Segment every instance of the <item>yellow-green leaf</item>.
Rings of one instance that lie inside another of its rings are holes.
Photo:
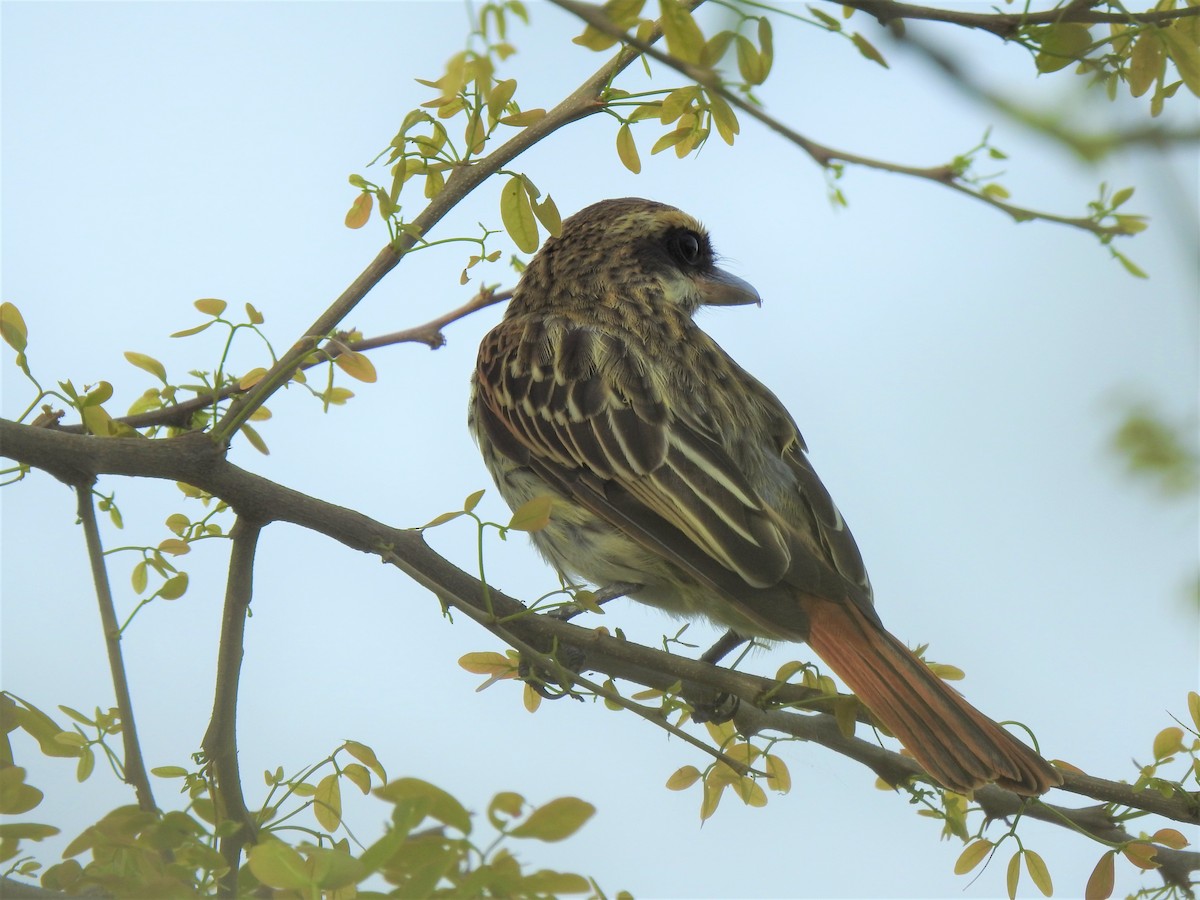
[[[498,119],[513,96],[517,87],[517,81],[513,79],[508,79],[496,83],[492,88],[487,102],[489,115],[493,121]]]
[[[167,553],[173,556],[180,556],[185,555],[190,552],[190,545],[185,541],[175,538],[170,538],[162,541],[157,548],[160,552]]]
[[[269,449],[260,434],[251,426],[247,422],[241,426],[240,431],[251,445],[255,449],[263,455],[270,455]]]
[[[109,437],[115,434],[114,424],[110,415],[100,406],[86,406],[80,411],[84,426],[90,434],[102,437]]]
[[[1024,850],[1025,867],[1035,885],[1045,897],[1050,897],[1053,893],[1053,886],[1050,874],[1042,857],[1033,850]]]
[[[518,176],[512,176],[501,191],[501,214],[504,227],[518,248],[524,252],[531,253],[537,249],[539,241],[537,224],[526,188],[525,182]]]
[[[1038,71],[1044,73],[1058,71],[1082,58],[1091,46],[1092,39],[1086,25],[1074,23],[1058,23],[1046,26],[1040,32],[1041,48],[1035,59],[1035,64]]]
[[[1185,33],[1186,26],[1180,28],[1179,23],[1173,23],[1160,31],[1166,46],[1166,52],[1170,55],[1183,82],[1194,95],[1200,96],[1200,48],[1194,38],[1189,40]]]
[[[481,489],[470,494],[464,501],[462,511],[468,513],[474,510],[487,490]]]
[[[6,301],[0,304],[0,337],[20,354],[27,348],[28,329],[17,307],[11,303]]]
[[[691,136],[692,132],[691,128],[680,128],[661,136],[652,147],[651,154],[654,155],[679,143],[685,139]]]
[[[534,810],[525,821],[509,832],[513,837],[532,838],[547,842],[555,842],[569,837],[585,824],[595,812],[595,807],[591,804],[575,797],[562,797],[554,800]]]
[[[127,350],[124,354],[125,358],[133,365],[153,375],[166,384],[166,373],[165,368],[161,362],[145,354]]]
[[[973,871],[990,853],[994,845],[988,839],[978,839],[967,845],[956,861],[954,867],[955,874],[962,875]]]
[[[1141,97],[1160,76],[1163,70],[1164,56],[1164,45],[1155,28],[1147,28],[1137,38],[1130,53],[1127,77],[1132,97]]]
[[[256,325],[263,324],[265,318],[262,313],[257,310],[253,305],[248,302],[245,305],[248,320],[251,324]]]
[[[660,22],[669,53],[673,56],[685,62],[698,62],[705,46],[705,39],[701,30],[695,21],[690,11],[677,0],[660,0],[661,17]]]
[[[685,765],[677,770],[670,776],[665,785],[669,790],[676,791],[683,790],[689,787],[701,778],[701,773],[695,766],[689,765]]]
[[[1153,743],[1153,753],[1156,760],[1162,759],[1183,749],[1182,739],[1183,731],[1179,727],[1171,726],[1160,731],[1156,736]]]
[[[540,708],[542,697],[534,688],[532,684],[525,683],[523,688],[522,697],[523,706],[530,714],[534,713]]]
[[[82,398],[81,403],[85,406],[99,406],[111,399],[113,392],[112,385],[106,381],[100,381]]]
[[[131,582],[135,593],[140,594],[144,592],[148,583],[148,564],[144,559],[135,565],[131,575]]]
[[[1086,884],[1084,894],[1085,900],[1106,900],[1111,896],[1115,882],[1114,851],[1110,851],[1103,854],[1097,862]]]
[[[194,301],[193,305],[196,309],[205,314],[215,317],[219,317],[225,310],[227,306],[226,301],[214,298],[205,298]]]
[[[366,192],[361,192],[354,200],[345,217],[345,226],[352,229],[358,229],[362,227],[369,221],[373,206],[373,194]]]
[[[499,119],[500,124],[515,127],[524,127],[531,125],[545,117],[546,113],[545,108],[534,108],[505,116]]]
[[[762,83],[765,77],[763,63],[758,51],[749,39],[739,34],[736,38],[737,58],[739,71],[743,79],[749,84],[754,85]]]
[[[313,812],[319,824],[329,832],[335,831],[341,822],[341,800],[339,779],[336,773],[329,773],[319,782],[313,800]]]
[[[764,81],[769,74],[773,64],[773,35],[771,23],[767,17],[763,16],[758,21],[759,53]]]
[[[551,236],[557,236],[561,231],[561,216],[551,196],[548,193],[544,200],[532,204],[536,216],[538,220]]]
[[[186,572],[181,572],[166,580],[158,592],[158,596],[166,600],[175,600],[182,596],[186,592],[188,585],[188,576]]]
[[[420,800],[428,805],[428,815],[466,834],[470,834],[471,826],[469,814],[458,800],[440,788],[416,778],[400,778],[376,789],[375,794],[388,802],[395,803],[412,800]]]
[[[1152,836],[1152,840],[1162,845],[1179,851],[1189,845],[1189,843],[1185,836],[1179,831],[1173,828],[1163,828],[1156,831]]]
[[[1187,704],[1193,723],[1198,731],[1200,731],[1200,693],[1193,691],[1189,691],[1187,699]]]
[[[1019,882],[1021,868],[1020,864],[1022,855],[1018,852],[1013,854],[1009,861],[1006,874],[1006,886],[1009,900],[1015,900],[1017,889]]]
[[[29,811],[39,805],[45,794],[38,789],[24,782],[26,770],[18,766],[7,766],[0,769],[0,814],[19,815]],[[77,754],[72,752],[72,756]]]
[[[1133,865],[1145,870],[1157,868],[1161,865],[1156,858],[1156,849],[1153,844],[1143,841],[1136,841],[1128,844],[1122,849],[1123,854]]]
[[[366,355],[352,350],[346,350],[334,357],[334,363],[349,376],[365,383],[374,383],[377,379],[377,374],[372,362]]]
[[[276,889],[298,891],[304,893],[311,883],[308,864],[298,852],[283,842],[275,839],[268,839],[263,843],[250,847],[247,856],[247,863],[254,876],[263,884]]]
[[[343,745],[347,752],[374,772],[381,781],[386,782],[387,778],[384,768],[371,748],[357,741],[347,740]]]
[[[767,786],[780,793],[786,793],[790,791],[792,783],[790,773],[783,759],[767,753],[765,757],[765,770],[767,774]]]
[[[854,45],[859,51],[862,56],[886,68],[891,68],[882,55],[864,36],[856,32],[850,37]]]
[[[197,326],[172,333],[168,336],[175,338],[190,336],[201,332],[205,330],[213,324],[213,321],[209,321]]]
[[[709,92],[708,96],[710,112],[719,134],[728,145],[733,145],[735,136],[740,132],[740,125],[732,108],[723,97],[715,92]]]
[[[546,527],[550,521],[553,501],[550,495],[543,495],[533,498],[520,506],[513,514],[506,528],[531,533],[539,531]]]

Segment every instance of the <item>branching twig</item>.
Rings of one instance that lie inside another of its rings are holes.
[[[498,291],[488,288],[483,288],[467,303],[438,317],[420,326],[350,343],[350,348],[361,352],[384,346],[407,342],[418,342],[427,344],[431,349],[437,349],[445,345],[446,340],[441,331],[445,326],[489,306],[510,300],[512,296],[512,290]]]
[[[452,170],[442,190],[411,223],[394,244],[387,245],[349,287],[314,322],[305,333],[248,393],[237,398],[212,432],[220,443],[225,444],[254,411],[290,379],[296,367],[326,335],[331,333],[368,293],[421,240],[412,235],[427,236],[436,224],[484,181],[534,145],[566,125],[600,111],[604,107],[598,99],[612,79],[638,57],[638,51],[624,47],[572,93],[542,117],[486,156]]]
[[[239,768],[236,729],[237,700],[244,645],[245,620],[253,594],[253,565],[261,526],[240,515],[230,532],[232,544],[217,663],[214,704],[210,723],[201,744],[209,765],[214,786],[212,793],[218,820],[231,820],[240,826],[233,833],[221,838],[220,851],[229,869],[219,883],[219,897],[236,897],[241,854],[246,844],[254,841],[257,824],[245,805]]]
[[[92,575],[97,597],[116,703],[121,719],[121,730],[124,753],[123,770],[124,780],[134,788],[139,807],[147,812],[157,810],[137,735],[132,703],[121,648],[121,633],[112,598],[92,495],[93,476],[76,480],[73,485],[77,495],[77,513],[83,528]]]
[[[1072,217],[1037,211],[1011,204],[976,189],[961,180],[953,167],[946,165],[927,167],[907,166],[832,148],[806,137],[723,86],[715,71],[690,64],[658,49],[617,27],[604,14],[601,8],[578,0],[549,0],[555,5],[573,14],[596,29],[677,71],[798,146],[823,168],[828,168],[836,163],[844,163],[917,178],[945,186],[1002,211],[1018,222],[1035,219],[1079,228],[1103,237],[1124,235],[1128,233],[1122,225],[1105,226],[1088,217]]]

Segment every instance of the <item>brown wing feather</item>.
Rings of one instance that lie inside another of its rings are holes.
[[[761,588],[776,584],[788,569],[792,558],[785,527],[770,514],[762,500],[724,450],[712,440],[672,417],[658,387],[608,335],[558,320],[547,319],[518,328],[511,320],[493,330],[481,355],[477,380],[479,399],[494,420],[484,425],[504,432],[496,443],[506,454],[525,463],[538,462],[537,470],[560,490],[583,501],[601,517],[624,528],[638,513],[629,501],[618,511],[608,499],[614,487],[655,516],[637,530],[645,538],[664,522],[682,533],[725,569],[737,574],[745,586]],[[573,471],[581,470],[610,483],[605,490],[582,491]],[[523,453],[513,454],[514,439]]]

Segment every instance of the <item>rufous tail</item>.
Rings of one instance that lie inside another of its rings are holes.
[[[854,605],[813,599],[804,605],[810,620],[809,644],[884,725],[898,738],[923,768],[947,788],[966,793],[989,782],[1024,795],[1038,795],[1062,783],[1062,776],[1044,759],[967,702],[903,644]]]

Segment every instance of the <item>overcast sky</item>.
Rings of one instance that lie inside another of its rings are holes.
[[[1102,777],[1129,780],[1197,682],[1197,609],[1187,593],[1197,567],[1197,504],[1167,501],[1125,475],[1107,446],[1125,401],[1143,399],[1194,425],[1197,412],[1197,154],[1132,153],[1087,169],[1054,144],[971,102],[920,59],[878,37],[889,72],[813,28],[778,22],[776,70],[760,94],[771,112],[828,145],[913,165],[936,165],[977,144],[986,129],[1011,159],[993,164],[1018,204],[1080,215],[1101,182],[1139,188],[1128,209],[1152,216],[1150,231],[1120,245],[1152,278],[1131,279],[1089,235],[1056,225],[1022,224],[932,184],[852,169],[841,182],[850,208],[831,209],[823,173],[794,147],[747,119],[733,150],[715,140],[696,158],[650,157],[656,124],[636,127],[644,168],[634,177],[616,159],[614,120],[599,115],[561,132],[516,162],[567,213],[604,197],[640,195],[678,205],[705,221],[727,268],[756,285],[764,306],[706,312],[702,324],[788,405],[865,554],[883,619],[900,638],[968,671],[961,690],[995,719],[1018,718],[1036,731],[1046,752]],[[464,40],[467,15],[460,3],[3,4],[3,298],[19,306],[30,329],[30,362],[42,383],[111,381],[120,413],[152,382],[121,357],[129,349],[159,357],[177,381],[219,359],[219,336],[167,337],[204,319],[190,304],[203,296],[256,306],[281,353],[374,256],[387,237],[378,218],[358,232],[341,224],[355,191],[346,183],[386,146],[406,112],[432,95],[413,78],[433,79]],[[426,778],[481,812],[494,792],[515,789],[537,803],[568,793],[595,802],[599,813],[573,841],[512,847],[529,865],[590,873],[609,893],[624,887],[643,897],[993,897],[1004,893],[1004,859],[971,885],[950,871],[960,850],[900,797],[874,789],[871,773],[816,746],[784,747],[795,787],[756,811],[729,797],[701,828],[698,789],[671,794],[662,785],[677,767],[707,759],[631,716],[563,700],[529,716],[511,682],[475,694],[479,679],[456,665],[462,653],[503,648],[467,620],[446,623],[434,598],[388,567],[286,525],[263,535],[242,688],[241,761],[252,806],[263,768],[296,771],[351,737],[374,747],[392,775]],[[272,399],[265,458],[239,440],[230,458],[270,479],[401,527],[420,525],[490,482],[464,427],[467,381],[479,339],[502,314],[496,307],[450,327],[442,351],[407,344],[371,354],[381,378],[328,415],[298,389]],[[37,472],[3,493],[3,687],[48,710],[112,705],[102,640],[71,492]],[[210,541],[180,561],[193,580],[185,599],[144,609],[123,641],[148,763],[187,766],[207,725],[227,545]],[[452,244],[408,257],[347,322],[370,336],[421,323],[467,300],[482,279],[510,286],[515,276],[503,261],[458,285],[468,246]],[[1146,102],[1091,103],[1068,73],[1036,79],[1024,52],[988,36],[922,28],[1004,92],[1097,130],[1136,120]],[[517,77],[523,107],[551,106],[607,58],[568,43],[579,26],[560,10],[535,4],[502,77]],[[44,760],[20,737],[14,750],[48,798],[29,818],[64,826],[65,839],[132,795],[103,770],[77,787],[71,760]],[[124,513],[125,531],[106,530],[107,547],[159,543],[171,512],[200,513],[170,485],[105,479]],[[1060,897],[1078,896],[1102,848],[1047,825],[1025,822],[1021,837],[1047,861]],[[534,599],[557,582],[521,538],[488,546],[488,572],[504,591]],[[678,624],[623,600],[584,624],[616,627],[652,646]],[[448,216],[432,239],[499,227],[497,179]],[[462,520],[430,534],[432,544],[469,570],[474,536]],[[3,415],[18,416],[35,395],[4,350]],[[349,813],[361,840],[377,834],[388,807],[362,800]],[[110,556],[120,611],[133,609],[129,553]],[[247,338],[233,350],[235,371],[266,364],[263,348]],[[762,674],[809,651],[785,646],[751,660]],[[1198,106],[1182,90],[1167,121],[1195,126]],[[1155,884],[1119,863],[1117,892]],[[503,522],[503,501],[490,489],[479,511]],[[160,804],[177,803],[171,782],[156,783]],[[716,632],[695,625],[688,635],[701,645]]]

